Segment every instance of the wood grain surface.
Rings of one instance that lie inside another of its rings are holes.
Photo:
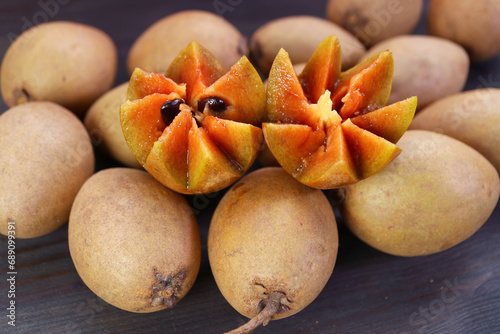
[[[411,258],[396,257],[379,252],[364,244],[347,231],[338,215],[340,235],[340,248],[336,267],[332,276],[324,290],[314,302],[301,312],[289,318],[272,322],[254,333],[421,333],[492,334],[500,332],[500,205],[481,229],[468,240],[446,251],[431,256]],[[202,236],[202,261],[198,279],[190,292],[173,309],[149,314],[136,314],[123,311],[107,304],[89,290],[78,276],[69,254],[67,239],[67,225],[46,236],[29,240],[16,240],[17,266],[16,297],[16,328],[8,326],[7,238],[0,235],[0,333],[220,333],[234,328],[244,323],[246,318],[237,313],[224,299],[217,288],[209,267],[206,249],[207,230],[212,213],[223,193],[209,200],[187,195],[188,202],[196,209]],[[176,11],[195,8],[215,12],[214,1],[190,0],[181,1],[133,0],[110,1],[59,0],[57,9],[49,20],[71,20],[93,25],[107,32],[116,43],[119,53],[119,69],[116,84],[126,81],[125,58],[132,43],[147,27],[157,20]],[[271,19],[289,15],[307,14],[324,17],[326,1],[242,0],[233,2],[239,4],[223,15],[248,37],[260,26]],[[42,4],[56,1],[1,0],[0,5],[0,58],[10,44],[8,35],[20,33],[26,23],[43,19]],[[492,60],[472,66],[466,89],[482,87],[500,87],[500,56]],[[97,151],[97,170],[121,165]],[[426,33],[424,15],[416,33]],[[1,102],[0,113],[8,108]]]

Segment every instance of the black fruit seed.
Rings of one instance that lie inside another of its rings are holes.
[[[183,99],[173,99],[175,100],[170,100],[164,103],[161,107],[161,114],[162,118],[167,125],[167,126],[171,124],[172,123],[174,119],[180,111],[180,105],[184,103],[185,103]]]
[[[198,110],[202,112],[203,112],[206,106],[208,106],[209,110],[212,112],[216,113],[220,113],[225,111],[227,107],[225,102],[221,99],[216,97],[206,97],[198,102]]]

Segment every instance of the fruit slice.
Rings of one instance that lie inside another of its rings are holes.
[[[176,57],[167,71],[166,76],[176,82],[186,84],[186,100],[187,104],[205,114],[260,126],[266,116],[266,95],[263,83],[259,75],[246,56],[242,57],[227,73],[219,62],[211,53],[196,42],[192,42]],[[222,114],[209,109],[204,110],[202,101],[211,97],[221,97],[227,106]]]
[[[226,120],[210,116],[207,116],[203,121],[203,127],[206,131],[213,141],[217,143],[220,149],[233,159],[235,164],[239,165],[239,169],[248,168],[253,162],[252,157],[260,150],[263,138],[262,137],[262,129],[244,123]],[[227,141],[227,138],[231,138],[231,141]]]
[[[141,165],[145,165],[147,157],[154,144],[161,135],[166,126],[166,124],[158,111],[165,102],[181,97],[174,94],[169,95],[161,94],[151,94],[142,99],[132,101],[128,100],[121,107],[121,115],[122,129],[127,138],[133,138],[136,145],[130,145],[131,141],[127,140],[130,149]]]
[[[306,64],[299,77],[301,85],[310,102],[316,103],[319,99],[324,93],[326,86],[331,90],[331,85],[336,83],[336,80],[340,77],[341,69],[341,50],[339,41],[335,38],[327,38],[322,42]]]
[[[352,123],[360,127],[388,140],[393,143],[396,144],[408,128],[413,119],[414,113],[408,112],[410,110],[415,110],[417,106],[417,97],[409,97],[411,98],[396,102],[388,106],[351,118]]]
[[[364,179],[376,173],[396,157],[401,151],[396,145],[366,130],[361,129],[352,123],[350,119],[348,119],[342,123],[342,129],[346,138],[347,144],[353,153],[353,157],[358,170],[359,179]]]
[[[386,105],[390,94],[394,64],[393,63],[392,53],[389,51],[383,51],[368,58],[361,63],[349,70],[341,74],[338,82],[330,87],[334,93],[332,95],[333,108],[337,110],[344,119],[363,113],[375,110]]]
[[[295,72],[287,53],[282,48],[276,57],[270,72],[267,91],[268,113],[269,122],[263,124],[264,137],[271,152],[283,168],[301,182],[314,188],[331,189],[346,186],[373,175],[393,160],[401,151],[395,144],[407,129],[414,115],[416,107],[416,96],[385,107],[391,90],[393,67],[392,55],[390,51],[385,51],[368,58],[356,66],[344,72],[340,72],[340,46],[335,36],[331,36],[322,42],[313,54],[299,76]]]
[[[192,118],[190,110],[186,108],[180,112],[171,124],[165,128],[162,134],[154,143],[143,165],[152,176],[169,188],[175,190],[175,188],[188,188],[188,165],[189,143],[189,132],[196,122]]]
[[[187,87],[187,91],[186,100],[189,105],[194,105],[192,97],[197,95],[205,90],[209,86],[215,82],[227,72],[217,59],[206,49],[197,43],[192,42],[178,54],[169,67],[165,76],[178,83],[185,83]]]
[[[294,124],[272,123],[264,123],[263,126],[266,142],[273,148],[272,153],[278,161],[283,161],[285,170],[291,175],[298,176],[301,172],[309,163],[310,158],[317,150],[325,145],[326,137],[324,132],[319,130],[314,130],[310,127],[306,125]],[[290,155],[293,150],[296,154]]]
[[[268,79],[267,90],[267,109],[268,117],[271,122],[275,122],[308,124],[308,115],[306,111],[308,107],[308,102],[292,64],[285,51],[282,49],[275,58],[272,69],[273,69]],[[294,72],[294,76],[289,74]]]
[[[212,96],[224,96],[227,105],[224,114],[224,118],[240,122],[249,123],[260,127],[264,120],[266,107],[266,98],[264,86],[260,77],[251,63],[246,57],[242,57],[227,73],[202,92],[192,97],[194,106],[200,102]],[[208,109],[202,111],[206,114],[218,117],[219,115]],[[255,113],[257,109],[261,113]],[[248,91],[252,88],[252,92]]]
[[[127,92],[127,100],[132,100],[141,99],[147,96],[155,93],[162,94],[169,94],[173,92],[177,93],[180,96],[186,96],[186,84],[179,85],[172,80],[162,75],[155,73],[150,73],[137,68],[136,68],[131,77]]]
[[[184,194],[196,194],[218,191],[230,185],[240,178],[253,163],[263,142],[262,130],[249,123],[260,124],[266,116],[266,98],[264,86],[258,74],[245,56],[226,73],[218,61],[203,47],[193,42],[180,53],[167,72],[168,77],[136,69],[130,80],[128,92],[128,100],[120,107],[121,122],[125,138],[133,154],[147,171],[160,182],[171,189]]]

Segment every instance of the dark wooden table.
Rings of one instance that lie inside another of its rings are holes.
[[[340,245],[337,265],[325,289],[313,303],[300,313],[258,329],[256,333],[436,333],[486,334],[500,333],[500,205],[481,229],[467,241],[446,251],[426,257],[404,258],[387,255],[365,245],[346,230],[339,217]],[[219,333],[241,325],[246,319],[235,311],[224,299],[218,290],[209,267],[206,249],[207,231],[212,212],[221,196],[206,202],[194,197],[186,197],[193,207],[203,207],[197,215],[202,235],[202,261],[198,279],[191,291],[174,309],[148,314],[136,314],[123,311],[107,304],[91,292],[79,278],[70,257],[67,241],[67,225],[46,236],[30,240],[16,240],[17,263],[16,310],[16,328],[7,325],[7,238],[0,236],[0,333]],[[133,41],[151,24],[162,17],[179,10],[196,8],[215,12],[213,0],[162,1],[158,0],[87,1],[81,0],[1,0],[0,5],[0,58],[9,46],[9,33],[19,34],[27,23],[43,20],[43,4],[57,5],[46,18],[53,20],[71,20],[89,24],[104,30],[114,39],[119,51],[119,70],[116,83],[126,82],[125,57]],[[239,4],[223,15],[247,36],[268,20],[287,15],[304,14],[324,16],[325,0],[296,1],[278,0],[221,0],[226,3]],[[500,56],[491,61],[472,66],[466,89],[482,87],[500,87]],[[96,151],[98,163],[97,169],[119,166],[118,163]],[[416,32],[425,33],[425,21],[423,17]],[[0,104],[0,113],[7,109],[5,105]]]

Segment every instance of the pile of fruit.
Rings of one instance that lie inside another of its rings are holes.
[[[210,223],[207,247],[211,270],[222,295],[239,312],[252,320],[233,333],[245,333],[268,321],[292,316],[310,304],[321,292],[334,270],[339,242],[334,212],[324,190],[336,191],[343,221],[353,234],[376,249],[397,256],[420,256],[441,252],[467,239],[487,221],[497,204],[500,192],[500,89],[485,88],[462,93],[471,61],[485,60],[499,54],[500,36],[488,31],[495,40],[482,46],[471,29],[448,31],[462,16],[447,15],[454,1],[432,0],[428,18],[431,36],[410,35],[421,15],[422,1],[400,1],[400,8],[385,4],[392,18],[373,33],[373,7],[389,1],[328,1],[328,20],[309,16],[287,17],[270,22],[256,31],[248,43],[238,30],[222,18],[204,11],[186,11],[173,14],[153,24],[134,42],[126,59],[130,80],[112,89],[117,69],[117,50],[107,33],[83,24],[59,21],[39,25],[23,33],[10,47],[2,61],[0,77],[3,100],[11,108],[0,116],[0,233],[8,235],[9,223],[15,222],[17,238],[35,238],[52,232],[68,222],[68,240],[72,260],[83,282],[103,300],[126,311],[144,313],[174,307],[196,283],[202,247],[196,218],[184,195],[205,194],[225,190]],[[95,171],[94,145],[127,167]],[[498,9],[498,3],[486,0],[471,2],[464,15],[482,13],[479,2]],[[181,26],[184,38],[170,38]],[[489,30],[491,23],[482,17],[479,21]]]

